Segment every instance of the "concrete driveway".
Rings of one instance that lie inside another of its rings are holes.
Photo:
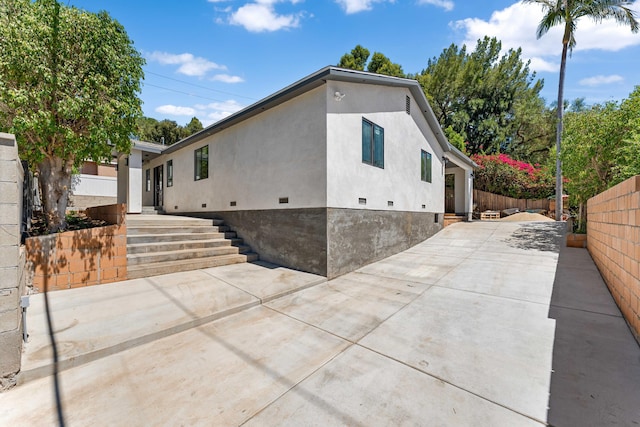
[[[64,415],[69,425],[355,426],[431,425],[436,426],[634,425],[640,422],[640,351],[585,249],[562,248],[563,224],[495,222],[457,223],[411,249],[328,282],[323,278],[263,263],[226,266],[50,294],[62,370],[60,376]],[[50,354],[40,296],[34,296],[29,314],[30,341],[24,349],[22,384],[0,396],[0,424],[15,426],[55,425]]]

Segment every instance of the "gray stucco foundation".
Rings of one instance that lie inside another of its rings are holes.
[[[443,214],[437,214],[438,222],[434,213],[385,211],[346,209],[333,209],[329,208],[327,213],[328,235],[328,269],[327,276],[330,278],[345,274],[363,266],[408,249],[432,236],[443,228]]]
[[[265,261],[332,278],[345,274],[363,266],[405,250],[427,239],[443,228],[443,213],[438,214],[427,212],[408,212],[323,208],[259,210],[200,213],[190,213],[186,215],[207,218],[221,218]]]

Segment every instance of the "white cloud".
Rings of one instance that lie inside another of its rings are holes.
[[[197,57],[190,53],[172,54],[165,52],[155,51],[147,55],[147,59],[158,62],[165,65],[180,65],[176,72],[189,76],[194,76],[201,77],[211,70],[226,70],[225,66],[217,64],[202,57]]]
[[[607,75],[609,76],[601,75],[597,75],[589,78],[585,78],[579,81],[579,84],[583,86],[597,86],[610,84],[614,83],[618,83],[624,81],[623,77],[619,75]]]
[[[276,10],[276,3],[288,2],[294,5],[302,0],[256,0],[240,7],[234,12],[230,12],[228,19],[230,24],[244,27],[247,31],[254,32],[270,32],[287,29],[299,27],[301,18],[305,16],[305,12],[294,13],[290,14],[279,14]]]
[[[386,1],[393,3],[396,0],[336,0],[336,4],[337,3],[344,9],[346,14],[352,14],[364,11],[372,10],[374,3],[378,3]]]
[[[218,81],[231,84],[244,82],[244,79],[238,76],[233,76],[226,74],[216,74],[218,75],[214,75],[211,79],[213,81]]]
[[[169,104],[163,105],[156,108],[155,111],[159,113],[168,115],[177,116],[194,116],[196,113],[196,109],[189,107],[177,106]]]
[[[205,127],[210,125],[244,108],[244,106],[235,100],[227,100],[222,102],[214,102],[207,104],[197,104],[193,106],[196,112],[195,114],[201,121]]]
[[[450,11],[454,9],[454,2],[450,0],[419,0],[418,3],[421,4],[428,4],[443,8],[446,11]]]
[[[562,26],[556,26],[538,40],[536,36],[537,27],[543,15],[541,7],[537,5],[518,2],[506,8],[493,12],[488,21],[477,18],[470,18],[453,22],[451,26],[464,32],[464,42],[470,50],[475,47],[477,40],[486,36],[495,37],[502,41],[503,49],[522,47],[523,57],[532,61],[532,70],[539,71],[556,71],[559,67],[559,59],[561,52]],[[628,27],[617,25],[614,20],[606,20],[597,24],[585,17],[577,23],[576,39],[577,43],[574,51],[600,50],[611,51],[618,51],[624,48],[640,44],[640,34],[633,34]],[[631,8],[640,13],[640,4],[635,3]]]

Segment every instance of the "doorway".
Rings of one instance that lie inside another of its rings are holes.
[[[163,164],[154,168],[154,207],[163,207]]]
[[[456,213],[455,204],[455,174],[445,174],[445,213]]]

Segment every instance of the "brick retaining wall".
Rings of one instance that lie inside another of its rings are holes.
[[[28,263],[34,287],[41,291],[45,291],[45,271],[48,290],[57,290],[88,286],[126,280],[127,276],[126,243],[126,208],[124,204],[117,204],[87,209],[87,214],[94,219],[102,219],[114,225],[60,233],[51,235],[28,238],[25,243]]]
[[[625,181],[590,199],[587,205],[587,234],[588,238],[587,247],[616,302],[633,331],[636,337],[640,342],[640,174]]]

